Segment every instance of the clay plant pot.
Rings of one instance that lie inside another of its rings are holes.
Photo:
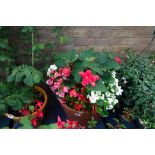
[[[66,115],[68,120],[76,121],[80,124],[79,125],[86,127],[88,127],[88,121],[91,120],[91,117],[92,116],[94,117],[94,120],[98,121],[102,118],[100,116],[97,112],[93,112],[92,115],[91,115],[90,114],[89,112],[79,112],[75,110],[72,109],[65,104],[63,103],[61,99],[58,99],[60,103],[61,106],[65,112]]]
[[[34,86],[34,90],[35,90],[41,94],[43,95],[44,100],[43,104],[40,108],[39,111],[43,111],[47,104],[47,100],[48,100],[47,94],[44,89],[38,86]],[[18,121],[22,118],[18,116],[17,116],[7,113],[6,113],[3,115],[15,121]],[[34,116],[38,113],[36,112],[32,112],[32,114],[30,115]]]

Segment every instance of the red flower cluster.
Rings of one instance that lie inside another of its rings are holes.
[[[94,87],[96,85],[96,81],[99,80],[99,76],[97,75],[93,75],[91,70],[86,70],[86,72],[79,72],[79,73],[82,78],[82,85],[85,86],[89,84],[89,83]]]
[[[86,127],[82,127],[77,123],[79,122],[75,121],[67,120],[67,123],[61,120],[61,119],[58,115],[57,122],[56,124],[59,129],[82,129],[83,128],[84,129]]]
[[[34,109],[34,111],[38,112],[37,113],[35,117],[33,119],[32,117],[31,123],[33,127],[37,127],[38,123],[39,120],[43,118],[43,112],[39,110],[43,104],[44,103],[38,100],[35,100],[36,102]],[[31,111],[28,109],[23,109],[18,112],[22,113],[24,116],[28,116],[29,113],[30,115]]]

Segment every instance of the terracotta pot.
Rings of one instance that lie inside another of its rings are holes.
[[[91,120],[91,116],[89,112],[79,112],[68,107],[66,104],[62,103],[61,99],[58,99],[60,103],[60,104],[65,112],[66,115],[68,120],[76,121],[80,124],[79,125],[83,126],[88,127],[88,121]],[[99,121],[101,119],[100,115],[96,112],[93,112],[92,115],[96,121]]]
[[[45,107],[47,104],[47,99],[48,101],[47,94],[44,89],[38,86],[34,86],[34,90],[38,91],[39,93],[43,95],[44,99],[44,103],[43,104],[39,110],[39,111],[43,111]],[[8,113],[5,113],[4,115],[9,118],[14,120],[15,121],[19,121],[21,117],[18,117]],[[34,116],[38,113],[36,112],[32,112],[32,114],[30,115]]]

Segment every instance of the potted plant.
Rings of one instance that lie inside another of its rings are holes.
[[[121,83],[120,83],[124,91],[121,97],[120,98],[120,102],[122,106],[121,111],[128,108],[130,112],[130,113],[133,117],[133,119],[139,119],[142,124],[147,128],[155,128],[155,114],[154,116],[155,108],[155,80],[154,82],[155,76],[155,58],[153,54],[146,53],[140,54],[136,54],[133,50],[129,50],[124,53],[125,55],[126,53],[126,62],[122,64],[118,75],[120,76],[119,78]]]
[[[43,75],[40,71],[35,68],[34,67],[34,57],[35,59],[34,50],[35,52],[34,46],[34,42],[32,45],[31,55],[32,57],[32,66],[26,65],[16,65],[15,61],[13,50],[9,44],[8,45],[8,40],[9,36],[4,34],[1,36],[5,37],[0,42],[0,47],[1,51],[0,55],[0,59],[3,63],[4,64],[0,64],[6,73],[5,76],[1,76],[0,81],[0,115],[4,115],[10,118],[15,120],[19,120],[21,116],[22,116],[26,115],[22,112],[26,112],[26,110],[30,110],[31,115],[36,115],[38,110],[41,111],[44,109],[47,103],[47,95],[46,93],[41,87],[37,86],[42,80],[43,79]],[[38,105],[36,101],[37,100],[41,100],[42,104],[36,109],[36,105]],[[1,32],[4,32],[5,27],[2,27],[3,31]],[[32,36],[32,41],[33,41],[33,37]]]
[[[87,50],[78,54],[77,52],[73,50],[66,53],[60,53],[55,55],[54,60],[55,64],[50,66],[48,70],[47,75],[49,78],[46,83],[48,84],[51,89],[56,95],[59,100],[62,107],[67,115],[68,119],[77,121],[81,126],[88,126],[88,121],[93,120],[99,120],[100,116],[105,117],[108,115],[108,110],[112,109],[118,103],[117,96],[122,95],[122,90],[118,83],[119,82],[116,76],[116,70],[119,69],[119,64],[115,61],[113,56],[111,54],[103,52],[95,52],[91,49]]]

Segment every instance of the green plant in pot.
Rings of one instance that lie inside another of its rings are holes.
[[[41,88],[37,86],[43,79],[43,74],[35,68],[34,67],[34,53],[33,49],[34,44],[32,44],[32,55],[31,53],[32,59],[32,66],[26,65],[21,65],[12,67],[12,69],[10,75],[4,80],[0,83],[0,113],[1,115],[6,114],[4,115],[8,117],[15,120],[19,120],[21,116],[25,116],[29,114],[29,113],[36,116],[38,111],[42,111],[45,107],[47,102],[47,95],[45,91]],[[32,37],[32,41],[33,43],[33,39]]]
[[[126,109],[126,107],[130,108],[132,112],[131,112],[134,117],[140,119],[141,123],[147,128],[155,128],[155,80],[154,82],[155,76],[155,58],[154,54],[142,53],[144,54],[137,54],[131,50],[127,50],[125,53],[126,57],[127,57],[126,62],[121,65],[121,68],[119,72],[121,84],[123,88],[124,92],[122,96],[121,95],[120,100],[122,104]]]
[[[119,64],[115,61],[113,56],[107,53],[103,52],[95,52],[91,49],[87,50],[78,54],[77,52],[73,50],[66,53],[57,54],[54,58],[55,64],[50,66],[48,70],[47,75],[49,78],[47,82],[51,89],[57,96],[60,102],[62,107],[65,111],[67,116],[70,120],[75,120],[81,125],[86,127],[92,125],[93,120],[99,120],[101,115],[103,117],[108,117],[108,110],[113,109],[114,105],[118,103],[117,96],[121,95],[122,91],[121,87],[118,84],[119,81],[116,77],[116,70],[119,69]],[[89,120],[89,125],[88,123]]]

